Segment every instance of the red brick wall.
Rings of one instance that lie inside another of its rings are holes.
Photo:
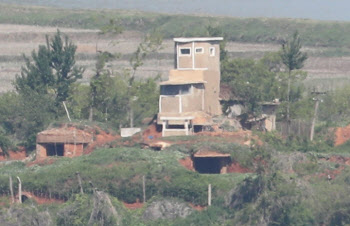
[[[83,144],[64,144],[64,156],[68,157],[72,157],[81,156],[83,153]]]

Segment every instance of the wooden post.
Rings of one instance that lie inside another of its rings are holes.
[[[20,178],[17,176],[18,182],[19,182],[18,189],[18,195],[19,203],[22,203],[22,187]]]
[[[317,101],[315,103],[315,105],[314,114],[311,126],[310,135],[310,140],[313,141],[314,133],[314,128],[317,117],[318,112],[319,102],[322,101],[320,97],[318,96],[323,95],[324,95],[328,92],[326,92],[314,91],[310,93],[317,95],[316,96],[313,100]]]
[[[208,187],[208,206],[211,206],[211,194],[212,196],[211,192],[212,194],[211,184],[209,184]]]
[[[146,193],[145,180],[145,176],[142,177],[143,181],[143,203],[147,202],[146,201]]]
[[[82,183],[81,179],[80,174],[81,173],[77,172],[76,173],[78,180],[78,181],[80,188],[80,193],[83,194],[84,194],[83,190]]]
[[[14,203],[15,202],[13,189],[12,176],[9,176],[9,184],[10,192],[12,203]]]
[[[64,101],[63,100],[63,105],[65,109],[67,116],[70,122],[71,122],[71,120],[68,110]]]
[[[310,137],[310,141],[313,141],[314,133],[314,129],[317,116],[318,109],[319,105],[319,99],[316,99],[315,105],[314,114],[311,126]]]

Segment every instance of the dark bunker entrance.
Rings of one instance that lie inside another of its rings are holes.
[[[62,143],[49,143],[45,144],[45,145],[47,156],[64,156],[64,144]]]
[[[199,153],[192,156],[193,164],[195,170],[200,173],[205,174],[222,174],[227,172],[227,166],[231,164],[231,158],[229,154],[214,153],[208,154],[204,154],[204,155]]]

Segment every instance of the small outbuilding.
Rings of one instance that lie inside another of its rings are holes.
[[[81,156],[85,147],[91,142],[93,141],[93,136],[89,133],[78,129],[74,127],[66,127],[62,128],[58,128],[46,130],[38,133],[36,143],[37,158],[45,158],[49,156],[65,156],[70,157]]]

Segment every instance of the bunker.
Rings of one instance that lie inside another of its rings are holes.
[[[62,156],[73,157],[82,155],[84,149],[92,140],[92,136],[91,134],[73,127],[69,128],[65,127],[66,128],[59,128],[47,130],[38,133],[37,138],[37,143],[36,148],[37,154],[37,158],[45,158],[49,156]]]
[[[207,174],[223,174],[227,173],[227,168],[231,163],[232,162],[230,154],[226,154],[210,151],[199,151],[192,156],[193,166],[196,171],[200,173]]]

